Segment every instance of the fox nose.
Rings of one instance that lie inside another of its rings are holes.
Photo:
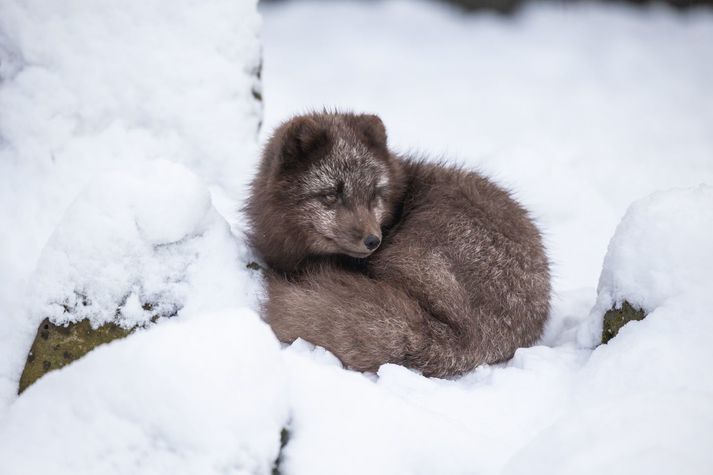
[[[380,240],[377,236],[370,234],[364,240],[364,245],[365,245],[367,249],[372,250],[376,249],[379,245],[380,244]]]

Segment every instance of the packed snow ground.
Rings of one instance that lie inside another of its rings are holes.
[[[544,228],[556,275],[553,313],[541,345],[521,350],[506,364],[482,367],[456,380],[429,379],[396,365],[384,365],[375,376],[345,370],[331,354],[300,341],[282,350],[255,313],[260,281],[244,265],[251,259],[240,234],[244,223],[234,211],[257,160],[255,135],[260,110],[252,95],[258,53],[254,2],[129,2],[122,12],[104,2],[76,0],[49,8],[45,2],[0,1],[0,220],[7,231],[0,242],[0,473],[269,473],[280,446],[280,429],[287,424],[291,437],[281,456],[281,473],[710,473],[713,469],[713,350],[708,342],[713,334],[713,187],[713,152],[713,14],[704,10],[681,15],[664,8],[635,9],[597,5],[533,5],[512,20],[490,15],[463,16],[435,4],[416,2],[295,2],[263,8],[265,125],[263,133],[291,114],[326,105],[379,113],[386,123],[393,146],[475,166],[515,191]],[[14,395],[26,353],[39,321],[46,315],[63,322],[62,304],[76,304],[75,314],[101,324],[119,307],[123,325],[144,324],[143,303],[163,303],[177,317],[96,350],[83,359],[38,381],[19,398]],[[607,345],[595,348],[604,310],[625,300],[646,309],[649,317],[629,325]]]

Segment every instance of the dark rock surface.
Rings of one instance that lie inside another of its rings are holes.
[[[125,329],[113,323],[106,324],[96,329],[92,328],[88,320],[85,320],[65,326],[58,326],[45,319],[40,325],[28,356],[20,381],[18,393],[22,393],[31,384],[48,372],[62,367],[83,356],[99,345],[127,336],[134,330]]]
[[[605,344],[617,335],[621,328],[630,321],[635,320],[642,320],[646,316],[643,310],[637,309],[627,302],[625,301],[619,309],[613,308],[605,313],[603,322],[602,343]]]

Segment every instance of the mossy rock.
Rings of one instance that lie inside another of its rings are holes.
[[[617,335],[619,331],[624,325],[633,320],[643,320],[646,316],[643,310],[637,309],[627,302],[625,300],[619,309],[615,308],[611,309],[605,313],[603,321],[602,343],[605,344]]]
[[[62,367],[83,356],[99,345],[127,336],[134,330],[125,329],[113,323],[108,323],[96,329],[92,328],[88,320],[84,320],[64,326],[58,326],[45,319],[40,325],[28,356],[20,381],[18,393],[22,393],[31,384],[48,372]]]

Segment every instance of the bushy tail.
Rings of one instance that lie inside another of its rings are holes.
[[[428,376],[446,376],[466,372],[484,361],[485,355],[480,354],[474,346],[473,325],[462,325],[447,318],[448,312],[438,315],[426,311],[416,298],[402,290],[385,282],[372,279],[364,275],[326,267],[292,280],[273,273],[268,273],[268,298],[264,305],[264,314],[280,341],[291,342],[299,337],[330,350],[347,366],[362,371],[376,371],[381,364],[389,362],[404,365],[421,371]]]

